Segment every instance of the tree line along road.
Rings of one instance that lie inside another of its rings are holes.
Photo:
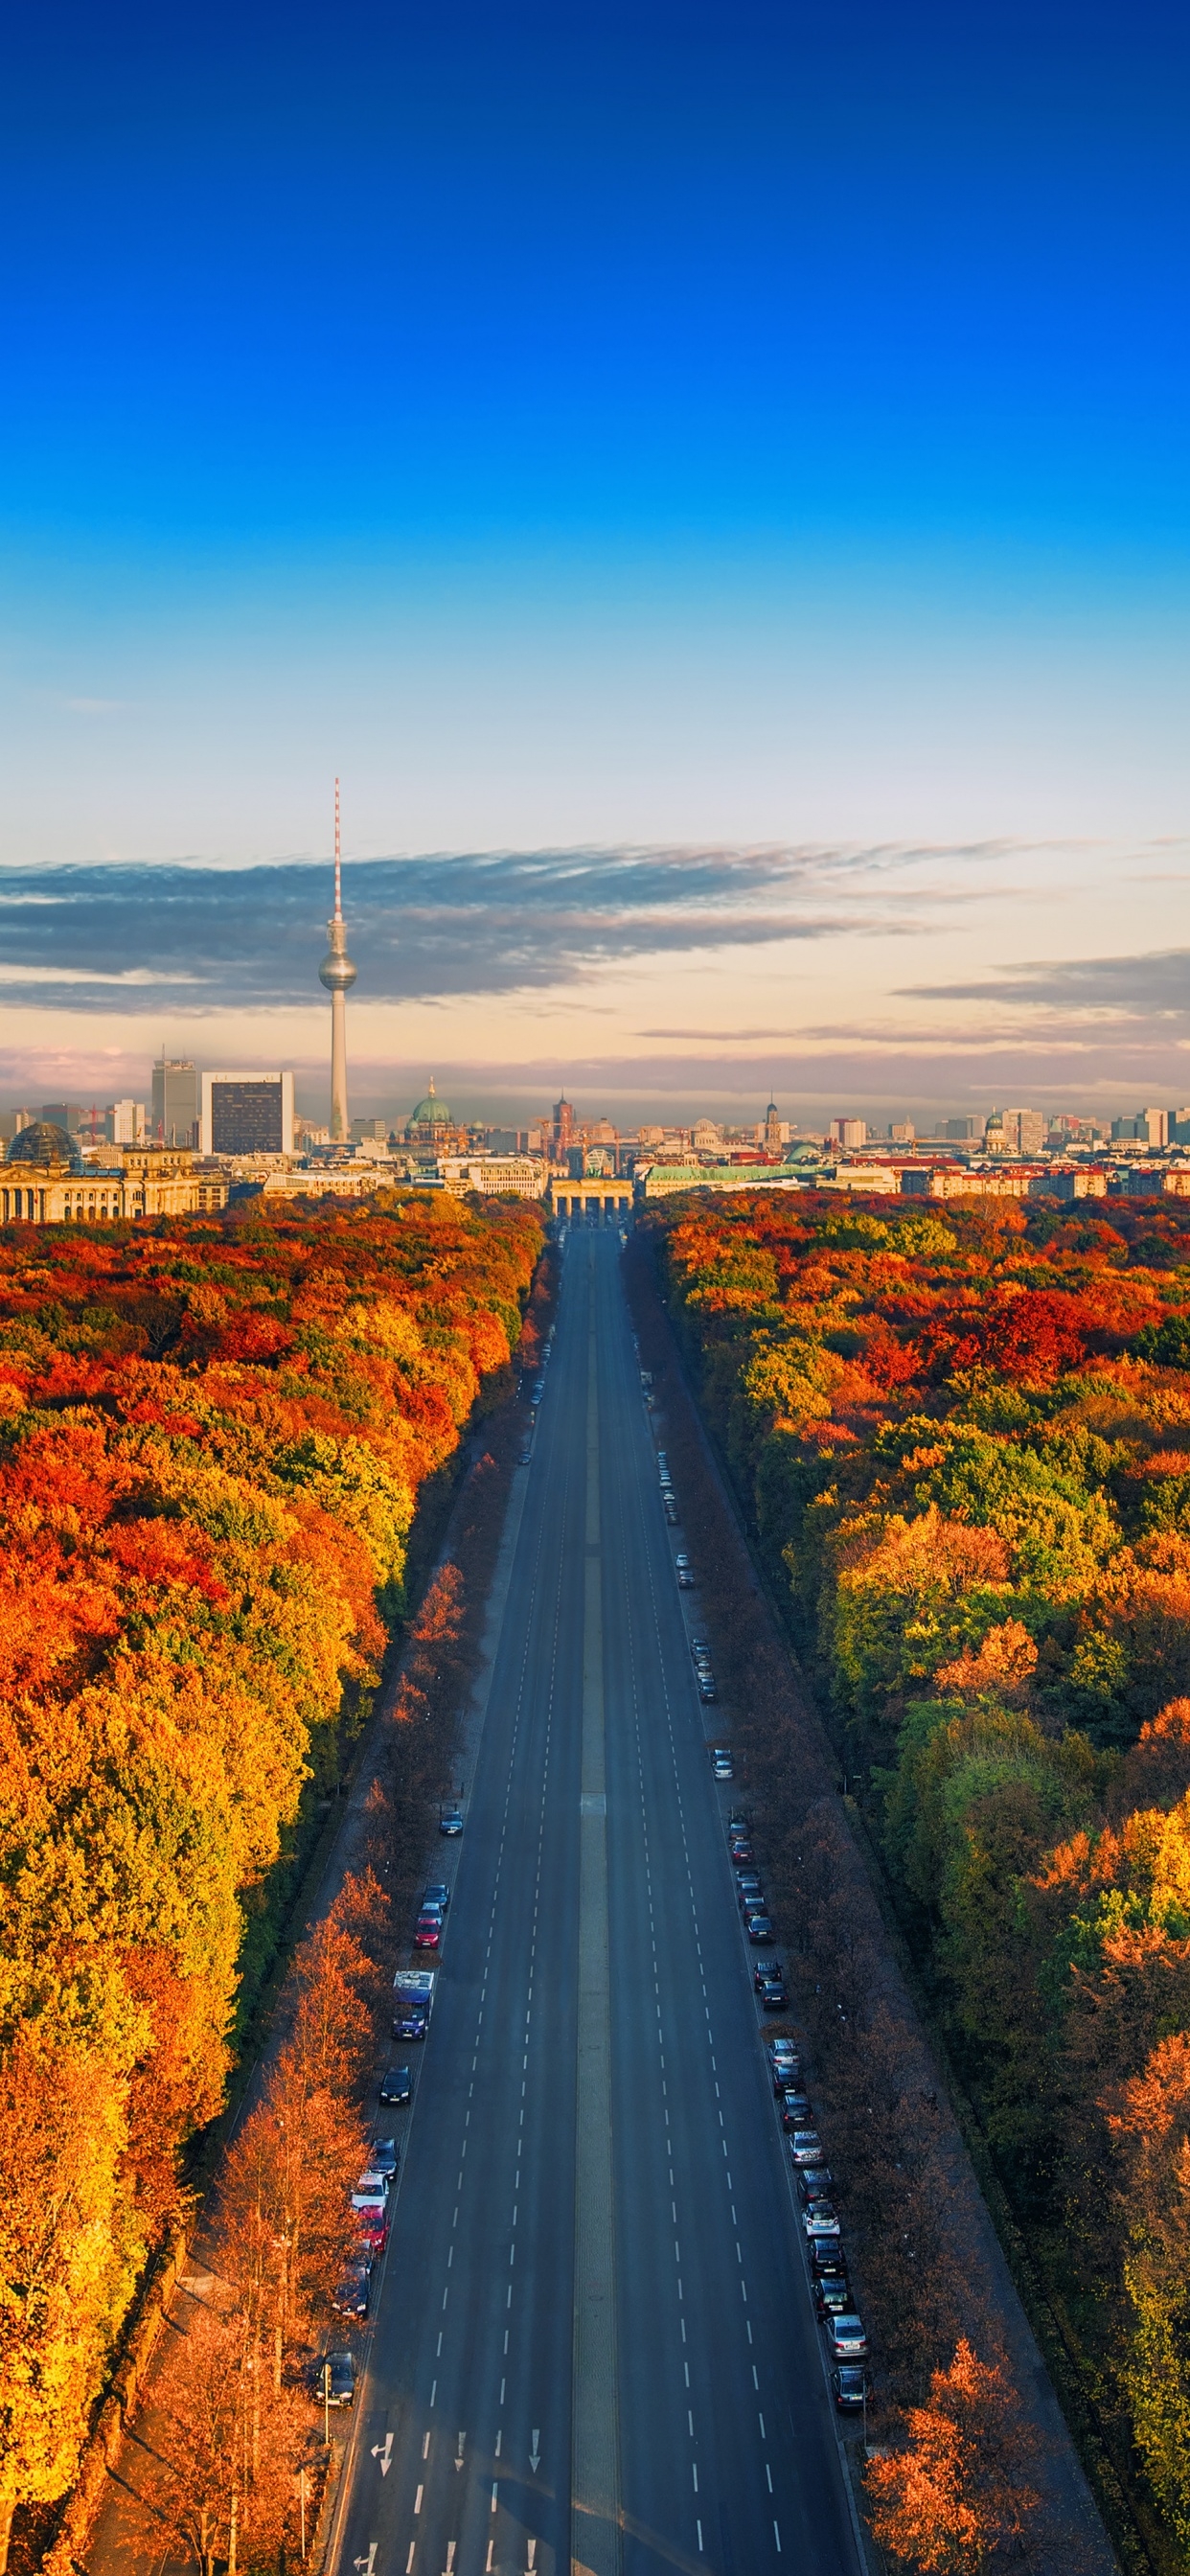
[[[615,1232],[574,1230],[566,1247],[553,1362],[547,1372],[443,1949],[432,2030],[415,2058],[416,2092],[334,2540],[332,2576],[564,2576],[655,2576],[675,2568],[727,2576],[857,2576],[858,2549],[767,2077],[674,1569],[623,1293]]]

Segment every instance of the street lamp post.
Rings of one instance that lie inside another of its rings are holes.
[[[329,2434],[329,2405],[331,2372],[329,2360],[325,2360],[322,2369],[322,2390],[324,2402],[324,2438],[328,2452],[330,2447]]]

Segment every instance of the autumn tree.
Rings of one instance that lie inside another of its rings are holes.
[[[865,2472],[873,2530],[880,2546],[902,2565],[921,2571],[921,2576],[975,2576],[1000,2554],[1022,2549],[1038,2512],[1041,2498],[1029,2481],[1033,2445],[1004,2361],[982,2362],[963,2337],[948,2368],[933,2372],[928,2403],[906,2410],[906,2442],[870,2461]]]

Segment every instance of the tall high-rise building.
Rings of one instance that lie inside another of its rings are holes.
[[[564,1095],[553,1105],[552,1120],[552,1141],[555,1158],[562,1160],[574,1140],[574,1117],[573,1108]]]
[[[782,1124],[775,1101],[770,1100],[765,1111],[763,1140],[766,1150],[771,1153],[779,1153],[783,1147]]]
[[[331,1141],[346,1143],[351,1139],[348,1101],[345,1008],[346,993],[357,981],[357,970],[347,954],[341,892],[340,789],[338,777],[335,782],[335,888],[334,913],[328,925],[328,952],[319,970],[320,981],[331,994],[332,1012],[331,1083]]]
[[[151,1131],[153,1141],[172,1147],[190,1148],[196,1145],[200,1106],[198,1073],[192,1061],[167,1059],[163,1056],[152,1068]]]
[[[294,1149],[293,1073],[289,1072],[203,1072],[200,1141],[203,1154],[250,1155],[260,1153],[290,1156]]]

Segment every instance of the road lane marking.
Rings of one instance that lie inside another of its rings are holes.
[[[407,2561],[406,2576],[412,2576],[416,2544],[411,2542]]]
[[[430,2431],[428,2429],[424,2435],[422,2457],[424,2461],[428,2457],[431,2437]]]
[[[420,2515],[421,2511],[424,2492],[424,2486],[419,2484],[416,2490],[414,2505],[413,2510],[415,2515]]]

